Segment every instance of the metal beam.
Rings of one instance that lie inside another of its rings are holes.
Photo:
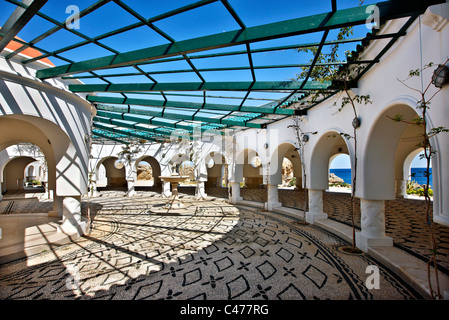
[[[179,101],[168,101],[144,99],[115,97],[107,97],[88,95],[87,100],[94,103],[106,103],[126,105],[153,106],[151,107],[169,107],[178,108],[197,109],[201,106],[201,109],[209,110],[232,111],[239,111],[239,106],[237,105],[218,104],[208,103],[199,103]],[[295,110],[289,109],[274,108],[276,106],[268,106],[264,105],[262,106],[242,106],[240,109],[241,112],[271,114],[293,114]],[[159,114],[150,114],[156,116],[162,116],[162,108]]]
[[[160,126],[171,127],[177,129],[183,129],[193,131],[193,126],[189,126],[165,122],[161,119],[183,120],[188,121],[195,121],[212,125],[220,124],[227,126],[238,126],[252,128],[263,128],[263,124],[250,123],[251,118],[243,120],[238,120],[239,116],[227,118],[228,114],[222,115],[216,115],[220,117],[213,118],[201,116],[197,114],[194,114],[190,116],[174,112],[166,109],[162,118],[162,113],[152,112],[149,110],[136,109],[123,107],[105,106],[98,105],[97,108],[97,114],[100,116],[137,122]],[[149,119],[141,119],[143,118],[132,116],[135,115],[153,116],[155,118]],[[212,130],[201,126],[201,132]],[[212,131],[216,130],[217,134],[221,134],[218,127]]]
[[[27,8],[17,7],[8,19],[4,24],[1,30],[4,35],[0,41],[0,52],[10,43],[19,32],[33,17],[45,4],[49,0],[23,0],[23,4],[27,6]]]
[[[114,133],[123,135],[136,138],[143,139],[155,142],[161,142],[161,141],[154,138],[148,137],[144,134],[140,135],[136,133],[125,131],[126,129],[121,128],[117,127],[110,127],[97,122],[93,122],[93,126],[96,128]],[[133,129],[138,132],[139,130],[137,129]],[[166,138],[162,138],[163,140],[167,140]],[[124,127],[123,125],[120,127]]]
[[[243,81],[241,82],[194,82],[172,83],[133,83],[111,84],[75,84],[69,85],[69,90],[73,92],[125,92],[160,91],[247,91],[250,89],[253,91],[279,91],[304,90],[327,90],[331,85],[331,81],[326,81],[322,82],[318,81],[310,81],[304,84],[300,81],[263,81],[251,82]]]
[[[128,144],[128,142],[120,140],[120,139],[107,136],[106,134],[101,133],[97,131],[93,131],[93,136],[97,136],[111,141],[117,142],[123,144]]]
[[[227,47],[267,40],[334,29],[346,26],[364,24],[371,15],[367,10],[367,5],[335,11],[328,21],[329,13],[325,13],[283,21],[237,30],[170,43],[127,52],[45,69],[38,70],[36,74],[38,78],[44,79],[94,70],[127,66],[153,60],[207,50]],[[412,13],[422,12],[431,4],[441,2],[433,0],[425,2],[419,1],[386,1],[375,4],[379,9],[381,21],[408,16]]]

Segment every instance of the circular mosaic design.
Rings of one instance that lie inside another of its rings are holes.
[[[208,299],[224,300],[235,299],[287,300],[326,299],[338,300],[355,299],[421,299],[419,295],[389,270],[367,255],[352,255],[343,253],[337,248],[348,244],[338,237],[311,225],[302,225],[293,217],[240,206],[233,206],[221,201],[202,201],[184,200],[190,208],[184,213],[179,210],[172,214],[152,213],[149,209],[166,201],[160,198],[143,196],[130,198],[114,197],[92,199],[97,209],[94,219],[91,233],[71,243],[37,255],[0,266],[0,299]],[[377,268],[379,289],[369,287],[374,278],[370,265]]]

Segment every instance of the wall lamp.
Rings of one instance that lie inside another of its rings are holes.
[[[445,65],[439,65],[435,70],[433,75],[432,78],[432,84],[433,84],[438,88],[442,88],[449,80],[449,68]]]

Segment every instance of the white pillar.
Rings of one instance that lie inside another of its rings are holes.
[[[162,181],[162,192],[161,197],[164,198],[170,197],[172,195],[170,187],[171,187],[170,183],[165,181]]]
[[[281,205],[283,204],[278,201],[278,185],[272,185],[268,184],[267,187],[267,201],[265,204],[265,209],[270,211],[274,209],[275,208],[283,206]]]
[[[127,189],[128,187],[127,196],[130,197],[131,197],[135,195],[135,180],[133,179],[127,179]]]
[[[74,233],[79,235],[83,235],[86,231],[87,227],[87,223],[81,217],[81,196],[75,196],[71,197],[67,196],[63,198],[63,219],[62,224],[58,228],[58,232],[69,233]]]
[[[306,214],[306,222],[313,224],[316,220],[324,219],[329,218],[327,214],[323,212],[323,190],[310,190],[309,188],[308,193],[308,200],[309,210]]]
[[[406,180],[396,180],[396,196],[402,198],[403,198],[406,196],[407,182]]]
[[[231,203],[234,204],[236,204],[238,200],[239,201],[243,199],[240,195],[240,182],[231,182]]]
[[[366,253],[369,247],[376,246],[393,246],[393,239],[385,235],[385,204],[383,200],[369,200],[361,199],[361,232],[356,232],[356,246]]]
[[[198,181],[197,184],[196,189],[196,193],[195,198],[198,199],[204,199],[208,196],[207,195],[205,191],[205,182],[203,181]]]
[[[52,211],[48,212],[48,216],[51,217],[57,217],[62,218],[63,214],[63,197],[54,195],[54,191],[53,190],[49,190],[53,192],[53,207]]]

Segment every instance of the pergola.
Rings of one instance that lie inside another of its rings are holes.
[[[11,14],[0,30],[0,50],[6,59],[11,59],[27,48],[37,49],[42,54],[20,61],[24,65],[48,57],[56,65],[36,71],[36,77],[43,80],[58,77],[72,81],[69,90],[76,93],[87,93],[87,99],[98,109],[93,121],[92,138],[101,144],[107,141],[125,143],[137,139],[158,142],[165,141],[180,129],[192,133],[196,130],[220,133],[225,129],[265,128],[269,124],[293,115],[305,115],[309,109],[338,92],[338,87],[331,81],[321,81],[310,78],[314,68],[328,66],[342,69],[354,64],[361,67],[350,82],[356,88],[358,79],[377,63],[388,50],[406,31],[413,21],[431,5],[445,1],[389,1],[348,5],[346,1],[329,0],[318,2],[311,12],[300,9],[310,5],[299,1],[296,6],[280,1],[275,1],[291,18],[283,20],[268,16],[258,18],[241,9],[241,2],[229,0],[201,0],[178,7],[178,0],[166,7],[176,7],[151,16],[154,5],[142,1],[120,0],[80,1],[77,15],[62,19],[52,15],[51,7],[65,1],[29,0],[2,0],[2,7]],[[379,27],[368,31],[365,26],[374,16],[381,25],[392,19],[402,18],[403,26],[394,32],[378,34]],[[319,57],[337,43],[350,52],[347,58],[321,63]],[[118,26],[103,33],[95,31],[94,17],[109,18],[118,18]],[[195,22],[196,30],[191,31],[185,21],[189,18],[215,19],[218,32],[201,27],[201,22]],[[32,37],[22,41],[16,37],[21,30],[40,24],[45,26]],[[381,44],[373,58],[365,61],[359,58],[360,53],[373,42]],[[304,61],[291,63],[282,59],[284,52],[294,52]],[[355,27],[354,36],[337,38],[338,31],[345,27]],[[321,99],[306,104],[310,92],[322,91]],[[14,51],[3,50],[11,40],[21,44],[20,48]],[[314,55],[301,55],[295,50],[299,48],[315,48]],[[132,39],[133,49],[118,45],[123,39]],[[263,1],[257,1],[258,10],[269,5]],[[305,70],[302,77],[298,77],[293,70]],[[182,29],[183,33],[172,31]]]

